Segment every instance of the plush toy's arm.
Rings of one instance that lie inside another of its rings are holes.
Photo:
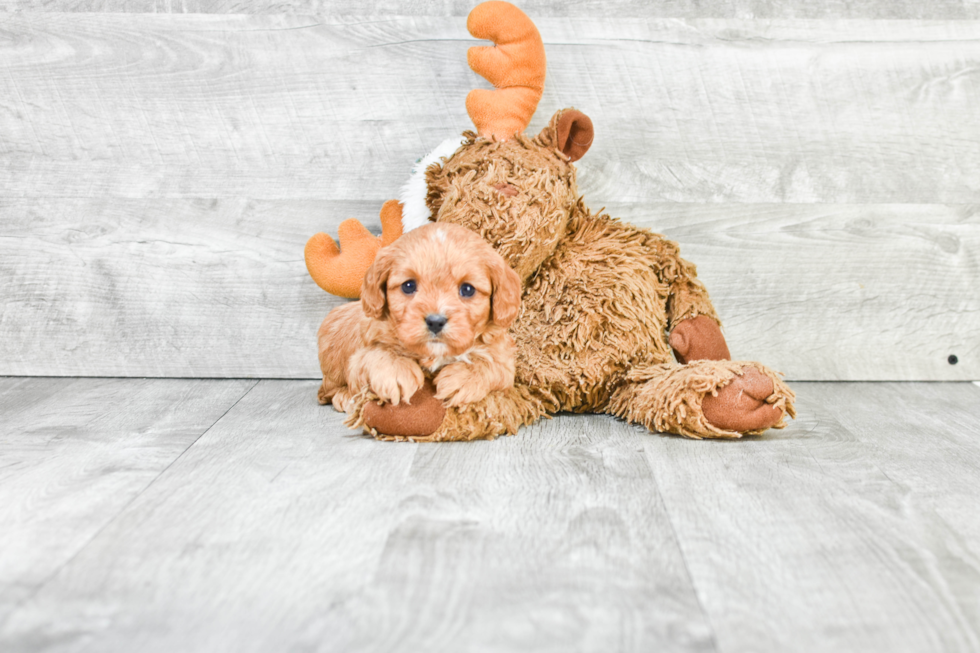
[[[703,284],[697,277],[696,266],[681,258],[676,243],[664,240],[661,254],[663,263],[660,273],[661,279],[670,285],[667,306],[668,329],[670,333],[669,341],[677,359],[681,364],[696,360],[730,360],[731,356],[720,327],[720,321]]]
[[[356,219],[345,220],[338,228],[340,248],[328,234],[318,233],[309,239],[305,248],[305,260],[309,274],[321,288],[334,295],[352,299],[358,299],[365,273],[373,262],[379,249],[397,239],[402,233],[402,220],[401,206],[396,200],[389,200],[383,205],[380,215],[383,235],[375,237]]]

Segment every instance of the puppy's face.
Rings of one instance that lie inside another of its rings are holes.
[[[457,356],[466,352],[492,323],[505,328],[516,318],[520,301],[520,279],[494,250],[474,232],[456,225],[436,223],[423,226],[404,235],[391,245],[382,249],[366,275],[361,294],[361,303],[366,316],[389,320],[397,338],[403,347],[421,358],[433,356]]]

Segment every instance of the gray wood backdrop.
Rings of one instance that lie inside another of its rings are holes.
[[[318,289],[304,271],[303,244],[316,231],[335,233],[340,220],[355,216],[374,228],[382,201],[394,197],[414,160],[444,139],[471,127],[462,102],[468,89],[486,84],[467,68],[465,16],[475,2],[196,1],[0,0],[0,375],[63,375],[315,378],[315,329],[336,300]],[[546,91],[530,129],[537,132],[556,109],[573,105],[593,117],[596,143],[579,165],[581,188],[589,204],[677,239],[711,291],[736,357],[763,360],[797,380],[980,380],[980,1],[861,0],[824,2],[765,0],[632,2],[528,0],[522,4],[541,29],[549,58]]]

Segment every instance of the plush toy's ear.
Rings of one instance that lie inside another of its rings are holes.
[[[558,120],[554,120],[554,126],[556,142],[556,147],[566,155],[571,162],[581,159],[591,146],[594,138],[594,131],[591,119],[583,112],[573,109],[566,109],[555,115]]]
[[[505,263],[502,257],[494,253],[493,260],[490,266],[490,276],[492,285],[491,306],[491,316],[494,323],[506,329],[515,320],[519,312],[521,300],[521,280],[519,275]]]
[[[379,250],[374,261],[368,269],[365,274],[360,293],[362,309],[365,315],[370,318],[379,319],[383,316],[386,308],[386,298],[387,282],[396,257],[396,253],[393,247],[386,246]]]

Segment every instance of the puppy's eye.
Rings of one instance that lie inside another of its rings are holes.
[[[472,297],[475,293],[475,288],[471,284],[467,283],[462,283],[459,289],[460,297]]]
[[[415,293],[417,289],[417,285],[415,280],[407,280],[401,284],[401,289],[403,293],[407,295],[411,295]]]

